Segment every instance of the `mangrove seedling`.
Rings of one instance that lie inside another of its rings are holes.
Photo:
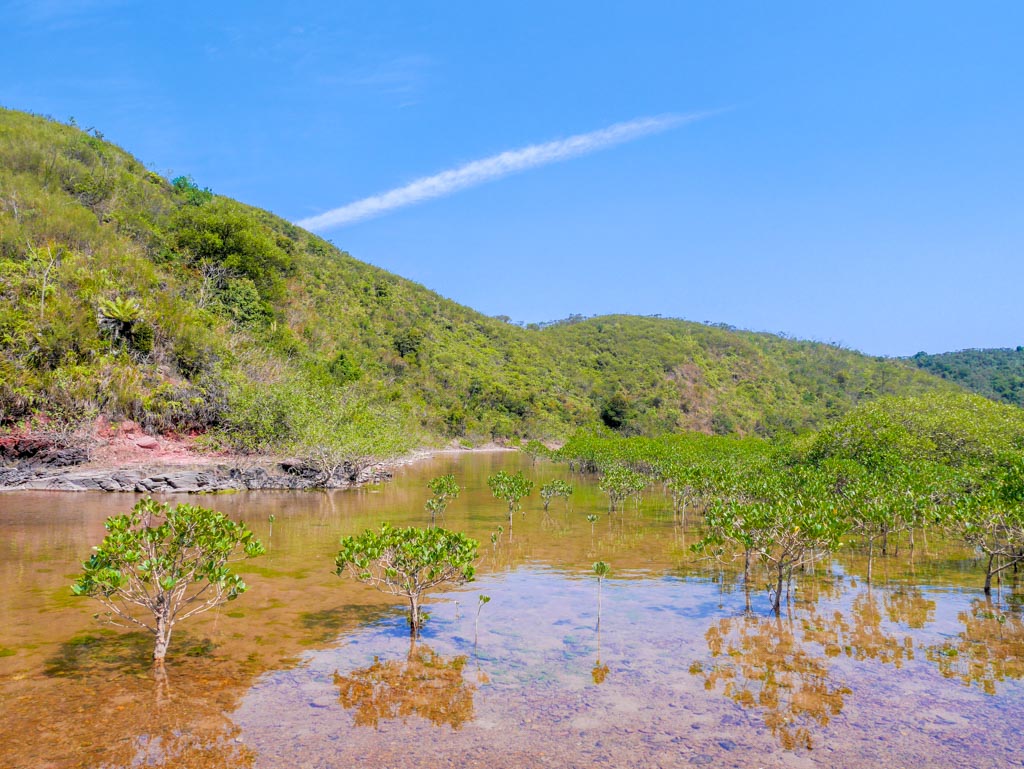
[[[586,517],[588,521],[591,525],[592,531],[592,539],[594,538],[595,534],[594,528],[596,523],[599,519],[599,516],[595,514],[588,514]]]
[[[476,647],[478,638],[478,626],[480,614],[483,607],[486,604],[490,601],[490,597],[481,593],[478,597],[478,605],[474,623],[474,647]]]
[[[624,500],[631,496],[639,495],[648,484],[647,477],[627,467],[620,465],[612,465],[605,473],[599,482],[599,488],[609,496],[609,512],[614,512]]]
[[[540,495],[543,501],[544,510],[547,511],[553,498],[558,497],[562,497],[566,499],[566,504],[568,504],[568,499],[573,492],[573,486],[567,482],[560,479],[555,479],[546,484],[542,485],[540,489]]]
[[[435,527],[437,516],[444,518],[445,511],[449,502],[457,498],[461,490],[456,482],[453,474],[447,474],[432,479],[427,484],[433,495],[426,503],[425,507],[430,514],[430,525]]]
[[[592,568],[598,579],[598,617],[597,626],[599,631],[601,620],[601,591],[603,580],[611,571],[609,564],[603,561],[598,561],[594,563]]]
[[[71,587],[74,595],[94,597],[107,608],[109,620],[120,625],[115,616],[130,626],[142,627],[155,636],[154,661],[160,665],[165,658],[173,630],[177,623],[236,598],[247,589],[247,584],[228,567],[233,558],[250,558],[263,554],[266,550],[244,523],[232,521],[220,512],[188,504],[180,504],[173,508],[149,498],[137,503],[129,513],[108,518],[105,524],[107,535],[83,566],[83,572]]]
[[[532,464],[536,464],[537,458],[550,458],[552,453],[545,445],[535,440],[529,440],[521,450],[531,457]]]
[[[396,528],[384,523],[379,531],[367,530],[361,535],[342,538],[340,550],[335,560],[337,576],[348,575],[383,592],[407,598],[410,604],[409,624],[412,636],[417,636],[427,618],[421,608],[422,596],[430,589],[446,583],[461,584],[473,580],[478,543],[466,535],[441,528]]]
[[[488,485],[496,498],[503,500],[508,504],[508,517],[511,537],[511,531],[514,513],[521,509],[520,501],[531,493],[535,482],[524,477],[521,471],[513,475],[502,471],[488,477]]]

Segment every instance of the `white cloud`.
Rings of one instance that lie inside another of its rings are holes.
[[[668,115],[640,118],[564,139],[508,151],[430,176],[418,179],[406,185],[378,195],[371,196],[299,221],[298,225],[311,230],[321,231],[347,225],[380,215],[389,211],[439,197],[526,170],[577,157],[628,142],[710,116],[710,112],[681,115]]]

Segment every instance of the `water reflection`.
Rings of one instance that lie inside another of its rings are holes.
[[[466,655],[443,657],[424,644],[413,641],[406,659],[379,660],[376,656],[371,666],[353,671],[347,675],[334,674],[334,683],[338,688],[342,707],[354,711],[354,723],[358,726],[378,727],[382,720],[407,719],[415,715],[437,726],[447,725],[456,730],[474,718],[473,698],[477,687],[465,679]]]
[[[902,623],[913,629],[922,629],[927,624],[933,621],[936,607],[935,601],[925,596],[919,588],[912,586],[900,586],[895,589],[887,592],[885,599],[886,609],[889,619],[893,622]]]
[[[805,645],[799,633],[800,625],[791,618],[743,616],[722,618],[707,631],[706,640],[714,663],[706,670],[696,666],[693,672],[703,674],[706,689],[713,690],[721,686],[726,696],[744,707],[761,709],[766,725],[786,749],[814,747],[813,728],[827,726],[831,717],[842,711],[845,697],[852,692],[848,687],[831,685],[826,659]]]
[[[805,601],[782,617],[760,617],[749,613],[721,619],[709,628],[705,637],[711,657],[711,665],[694,664],[691,672],[703,676],[706,690],[721,690],[725,696],[742,706],[760,711],[766,725],[784,748],[814,748],[818,742],[817,733],[823,733],[854,692],[832,662],[839,657],[861,662],[872,661],[899,669],[914,659],[914,638],[888,629],[884,624],[883,605],[877,592],[869,589],[853,596],[844,610],[836,607],[824,608],[813,591],[811,601]],[[893,621],[912,626],[935,607],[915,589],[904,588],[884,598],[884,605]]]
[[[47,662],[46,679],[28,682],[25,695],[4,700],[4,767],[85,766],[118,769],[141,766],[192,769],[244,768],[254,766],[257,754],[241,741],[241,730],[225,713],[235,707],[239,696],[252,679],[252,670],[243,663],[224,665],[205,656],[176,657],[165,667],[153,668],[150,658],[152,640],[147,634],[77,636],[62,645],[61,652]]]
[[[827,657],[834,657],[842,653],[849,658],[859,661],[873,660],[900,668],[906,662],[915,658],[912,636],[901,636],[886,631],[882,624],[883,620],[882,610],[877,595],[869,589],[853,597],[848,618],[839,611],[834,611],[831,617],[826,618],[819,615],[814,607],[809,607],[804,624],[804,640],[821,644]]]
[[[989,599],[979,598],[972,601],[968,610],[960,613],[958,617],[964,628],[958,637],[927,647],[926,657],[934,663],[945,678],[958,679],[968,686],[979,686],[986,694],[995,695],[997,690],[996,684],[1005,680],[1024,678],[1024,624],[1019,605],[998,603]]]

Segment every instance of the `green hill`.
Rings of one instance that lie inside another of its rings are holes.
[[[579,318],[525,329],[478,313],[411,282],[357,260],[317,237],[273,215],[204,190],[185,178],[167,181],[97,134],[20,112],[0,110],[0,426],[33,418],[64,427],[100,416],[140,421],[150,431],[203,434],[238,447],[265,450],[319,433],[333,435],[344,426],[364,435],[400,435],[406,443],[441,438],[561,437],[581,426],[607,425],[625,434],[651,434],[675,429],[766,434],[812,429],[866,400],[889,394],[909,395],[957,388],[904,362],[875,358],[827,345],[670,319],[622,316]]]
[[[931,355],[921,352],[913,356],[909,361],[921,369],[996,401],[1024,407],[1024,346],[1015,348],[985,349],[971,349]]]

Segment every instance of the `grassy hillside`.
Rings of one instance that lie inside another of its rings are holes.
[[[830,346],[669,319],[611,316],[521,328],[472,311],[407,280],[357,261],[333,245],[264,211],[213,194],[184,178],[167,181],[97,135],[24,113],[0,110],[0,426],[37,418],[54,425],[74,425],[98,416],[135,419],[152,431],[204,434],[239,447],[260,450],[336,435],[342,429],[377,440],[399,435],[406,443],[440,437],[489,438],[563,436],[580,426],[607,425],[625,434],[650,434],[672,429],[769,434],[812,428],[874,396],[957,389],[903,362],[873,358]]]
[[[995,349],[971,349],[932,355],[921,352],[912,357],[910,361],[919,368],[991,399],[1024,408],[1024,347]]]

